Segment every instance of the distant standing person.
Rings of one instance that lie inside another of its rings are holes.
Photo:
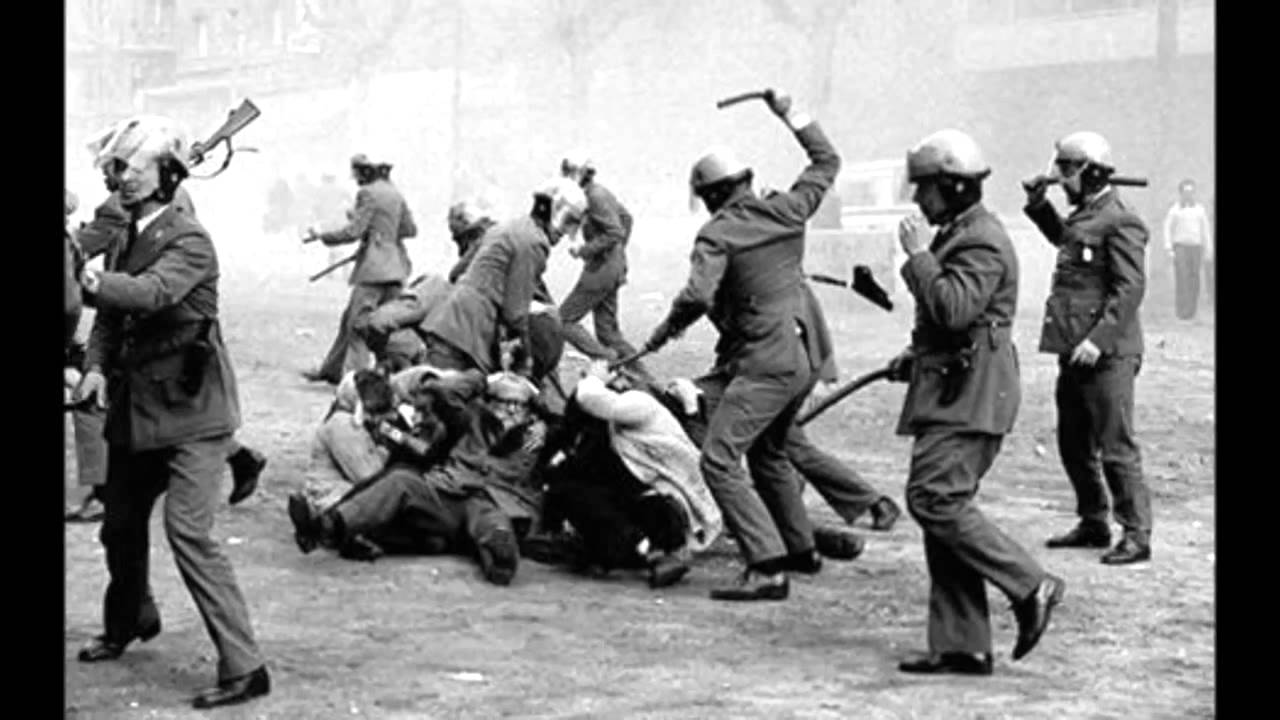
[[[417,229],[407,203],[388,177],[389,164],[372,161],[362,153],[351,159],[352,174],[359,187],[355,208],[348,223],[340,229],[321,233],[310,227],[304,242],[318,240],[328,246],[358,243],[354,270],[349,281],[352,287],[349,303],[341,318],[338,333],[326,357],[318,369],[304,372],[304,378],[337,386],[345,372],[372,366],[372,355],[365,342],[353,329],[356,322],[382,304],[398,297],[411,271],[411,262],[403,240],[416,236]]]
[[[1195,318],[1200,292],[1201,274],[1209,269],[1202,267],[1202,263],[1212,267],[1213,257],[1213,245],[1209,219],[1206,207],[1195,200],[1195,180],[1185,178],[1179,185],[1179,200],[1171,207],[1166,215],[1163,227],[1164,246],[1173,261],[1175,276],[1175,308],[1178,319],[1189,320]],[[1212,295],[1212,282],[1207,289]]]

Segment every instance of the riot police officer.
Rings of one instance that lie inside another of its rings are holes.
[[[1144,262],[1148,231],[1142,220],[1126,206],[1108,180],[1114,171],[1109,143],[1096,132],[1074,132],[1058,141],[1051,174],[1028,182],[1025,212],[1059,251],[1039,348],[1060,358],[1055,396],[1058,415],[1057,436],[1061,459],[1077,498],[1078,525],[1070,531],[1047,540],[1048,548],[1110,546],[1108,488],[1114,503],[1114,516],[1125,532],[1119,543],[1101,557],[1105,564],[1126,564],[1149,560],[1152,512],[1134,429],[1134,383],[1142,362],[1143,340],[1139,311],[1145,288]],[[1074,210],[1063,220],[1045,196],[1051,182],[1059,182]]]
[[[998,528],[973,504],[980,482],[997,457],[1004,437],[1012,428],[1020,403],[1019,370],[1011,333],[1018,292],[1018,261],[1011,239],[997,218],[982,205],[982,181],[990,172],[974,139],[958,130],[944,130],[927,137],[907,153],[908,180],[916,185],[913,198],[929,224],[940,227],[932,241],[919,219],[907,216],[899,226],[899,239],[908,259],[900,272],[916,303],[911,348],[894,362],[899,378],[909,382],[897,433],[914,437],[906,497],[908,508],[923,530],[925,554],[931,580],[928,628],[929,655],[900,663],[902,672],[990,675],[993,670],[991,629],[985,583],[997,585],[1011,601],[1019,629],[1012,659],[1024,657],[1038,642],[1065,587],[1062,580],[1046,573],[1024,548]]]

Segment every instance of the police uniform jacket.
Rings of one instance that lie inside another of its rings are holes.
[[[525,216],[494,227],[487,233],[477,254],[447,297],[430,309],[421,328],[465,353],[486,373],[498,369],[497,343],[500,324],[514,337],[528,338],[528,320],[530,304],[534,299],[548,300],[542,279],[551,247],[550,239],[546,232],[532,217]]]
[[[815,121],[795,133],[812,162],[788,191],[759,197],[747,191],[729,200],[699,230],[691,257],[692,272],[685,288],[677,296],[665,323],[668,333],[676,334],[706,312],[718,331],[716,371],[756,376],[791,373],[806,364],[811,372],[821,369],[829,355],[829,337],[824,344],[818,321],[823,315],[804,279],[805,222],[815,211],[840,168],[840,158]]]
[[[241,424],[235,377],[218,322],[218,261],[211,238],[195,218],[170,205],[127,247],[123,241],[110,247],[98,292],[91,297],[97,310],[88,351],[88,366],[102,369],[108,380],[108,405],[105,434],[109,444],[139,451],[169,447],[186,442],[232,433]]]
[[[1011,431],[1020,405],[1019,366],[1010,330],[1016,311],[1018,284],[1018,260],[1010,238],[999,220],[978,202],[961,213],[939,231],[927,252],[914,253],[900,271],[915,300],[915,324],[911,345],[915,356],[897,430],[900,435],[916,435],[934,428],[1001,435]],[[959,383],[954,400],[947,402],[947,383]],[[965,359],[968,370],[956,366],[958,359]]]
[[[357,259],[349,280],[349,284],[404,282],[411,274],[411,262],[403,239],[416,236],[417,229],[406,201],[393,184],[385,179],[377,179],[361,187],[357,194],[356,205],[347,225],[339,229],[322,233],[318,237],[325,245],[332,246],[358,242]]]
[[[1114,188],[1109,188],[1074,211],[1064,221],[1046,198],[1023,210],[1058,251],[1050,296],[1047,301],[1039,348],[1044,353],[1069,354],[1082,340],[1089,339],[1104,355],[1123,356],[1142,354],[1144,348],[1139,309],[1145,288],[1145,248],[1149,233],[1143,221],[1122,202]]]
[[[130,220],[129,212],[122,206],[118,193],[112,193],[95,209],[94,218],[80,228],[76,234],[76,239],[80,246],[86,261],[104,253],[117,241],[122,242],[128,231]],[[179,185],[169,206],[178,211],[196,217],[193,201],[185,188]]]
[[[620,278],[625,277],[626,267],[625,248],[630,236],[633,220],[632,216],[610,190],[593,180],[582,186],[587,200],[587,209],[582,226],[584,242],[579,252],[584,262],[584,272],[606,271],[615,274]]]

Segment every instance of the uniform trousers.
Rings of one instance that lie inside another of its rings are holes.
[[[799,476],[797,480],[802,494],[806,482],[810,483],[831,508],[847,523],[852,524],[880,499],[883,495],[863,479],[854,469],[815,445],[800,426],[793,423],[786,435],[784,449],[787,458]],[[699,416],[685,421],[685,430],[695,445],[701,446],[706,436],[706,422]],[[707,414],[715,411],[704,389],[703,401]]]
[[[1034,592],[1046,573],[1023,547],[995,526],[974,504],[980,481],[993,462],[1001,446],[1003,436],[938,429],[915,435],[906,492],[907,507],[924,532],[924,549],[931,582],[929,599],[928,644],[932,653],[960,652],[978,654],[991,652],[992,642],[985,581],[996,585],[1012,601],[1022,600]]]
[[[1141,364],[1140,355],[1119,357],[1103,355],[1094,367],[1072,366],[1065,358],[1061,359],[1055,394],[1057,409],[1057,439],[1061,459],[1077,499],[1077,513],[1083,523],[1107,527],[1113,504],[1115,519],[1133,539],[1144,545],[1149,542],[1153,519],[1150,494],[1143,475],[1141,456],[1134,431],[1134,386]]]
[[[698,379],[709,413],[706,436],[702,444],[701,469],[708,486],[742,552],[749,567],[778,560],[790,553],[806,552],[814,548],[813,530],[800,493],[800,483],[785,452],[786,437],[802,402],[816,380],[806,366],[791,373],[762,376],[734,375],[722,371]],[[741,468],[745,453],[748,469]]]
[[[334,383],[338,383],[347,371],[370,368],[372,355],[365,341],[355,329],[356,324],[364,321],[365,316],[372,312],[379,306],[399,296],[403,287],[403,282],[359,283],[352,286],[350,299],[341,317],[338,333],[318,371],[321,376]]]
[[[164,527],[180,575],[196,605],[219,656],[217,672],[220,681],[242,676],[264,665],[254,639],[247,607],[228,559],[211,533],[218,501],[219,482],[226,463],[229,436],[221,436],[138,453],[120,445],[109,449],[107,480],[104,493],[105,514],[100,536],[110,577],[104,601],[105,636],[111,641],[126,642],[159,617],[149,589],[149,520],[155,501],[164,493]]]
[[[635,348],[629,344],[621,333],[618,317],[618,291],[625,281],[625,266],[616,260],[610,260],[598,268],[584,268],[577,282],[560,306],[560,315],[565,339],[580,351],[593,359],[615,359],[634,354]],[[596,336],[592,338],[579,323],[590,311]]]

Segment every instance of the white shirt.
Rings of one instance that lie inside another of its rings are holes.
[[[1164,227],[1164,245],[1167,250],[1172,250],[1173,245],[1183,245],[1202,246],[1207,254],[1212,252],[1212,239],[1206,209],[1197,202],[1185,207],[1179,202],[1171,207],[1165,218]]]
[[[139,236],[159,217],[159,215],[168,209],[169,205],[165,204],[158,209],[151,213],[138,219],[137,223]]]

